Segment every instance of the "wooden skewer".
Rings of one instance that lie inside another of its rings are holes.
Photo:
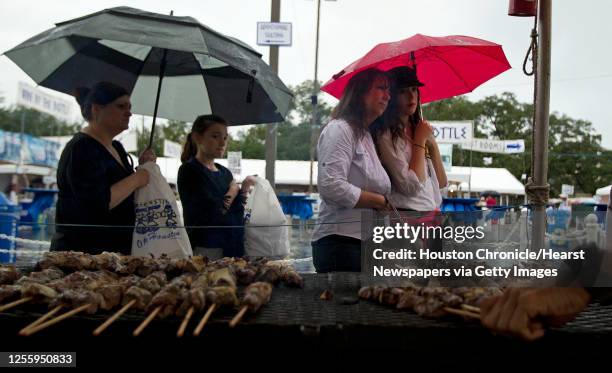
[[[179,329],[177,333],[177,337],[182,337],[184,334],[186,328],[194,312],[194,308],[193,306],[188,309],[187,313],[184,318]]]
[[[247,311],[248,310],[248,306],[244,305],[246,306],[243,306],[235,317],[230,321],[229,326],[231,328],[235,327],[240,321],[244,315]]]
[[[467,311],[468,311],[480,314],[481,313],[481,309],[478,307],[473,306],[466,304],[461,304],[461,308]]]
[[[107,328],[118,318],[136,303],[136,299],[133,299],[125,305],[113,315],[97,328],[94,330],[93,335],[96,336],[100,335],[103,331]]]
[[[470,312],[468,311],[457,309],[449,307],[445,307],[444,310],[449,313],[458,315],[470,318],[479,319],[481,318],[479,314]]]
[[[8,310],[19,305],[29,302],[31,299],[32,301],[32,297],[25,297],[20,299],[4,305],[2,306],[0,306],[0,312],[3,312]]]
[[[133,333],[133,336],[139,336],[139,335],[157,315],[161,310],[163,306],[157,306],[139,326]]]
[[[25,335],[25,332],[29,329],[33,328],[41,324],[58,312],[64,307],[60,305],[58,305],[50,311],[22,329],[19,333],[21,335]]]
[[[194,336],[199,336],[203,328],[212,314],[215,310],[217,306],[216,304],[212,304],[207,311],[197,326],[193,333]]]
[[[25,331],[23,335],[28,336],[33,334],[39,331],[55,324],[59,322],[85,310],[91,306],[91,304],[86,304],[54,318],[36,326]]]

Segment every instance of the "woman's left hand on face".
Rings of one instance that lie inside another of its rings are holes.
[[[141,154],[139,158],[139,164],[143,164],[147,162],[151,162],[155,163],[156,161],[156,156],[152,149],[148,148],[147,147]]]

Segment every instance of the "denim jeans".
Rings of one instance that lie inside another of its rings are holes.
[[[313,256],[313,264],[318,274],[335,271],[340,271],[361,272],[361,240],[350,237],[335,235],[330,235],[322,238],[316,241],[311,241]]]

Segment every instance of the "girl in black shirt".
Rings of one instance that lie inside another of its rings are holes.
[[[135,223],[134,196],[133,191],[148,184],[149,176],[146,170],[134,171],[129,156],[120,143],[112,139],[128,128],[131,106],[128,92],[123,88],[108,82],[97,83],[91,90],[84,88],[78,88],[76,95],[83,116],[88,124],[68,142],[59,160],[57,175],[59,194],[56,211],[57,232],[52,242],[51,250],[73,250],[96,254],[106,251],[113,251],[125,254],[131,253],[133,227]],[[138,162],[155,161],[155,156],[151,150],[145,150]]]
[[[245,194],[252,183],[248,182],[243,183],[242,188],[238,187],[231,172],[220,164],[214,162],[215,158],[222,157],[226,149],[228,137],[227,132],[227,123],[223,118],[213,115],[204,115],[199,117],[194,121],[192,129],[187,138],[181,158],[182,164],[179,169],[177,181],[179,193],[183,207],[184,221],[186,226],[191,227],[187,229],[192,247],[221,248],[224,256],[237,257],[244,255],[244,210]],[[203,226],[218,226],[215,228],[208,228]],[[234,226],[231,228],[222,228],[222,226]]]

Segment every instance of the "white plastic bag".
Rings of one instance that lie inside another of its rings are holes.
[[[288,255],[290,250],[288,232],[288,228],[285,224],[285,216],[278,200],[269,182],[265,179],[260,177],[256,177],[256,182],[254,187],[247,200],[245,208],[245,255],[249,257],[284,257]]]
[[[147,186],[137,189],[135,193],[136,222],[133,235],[132,250],[132,255],[139,256],[147,256],[151,254],[156,257],[165,254],[172,258],[185,258],[193,255],[192,249],[177,206],[175,195],[161,173],[159,166],[151,161],[139,166],[149,172],[149,182]]]

